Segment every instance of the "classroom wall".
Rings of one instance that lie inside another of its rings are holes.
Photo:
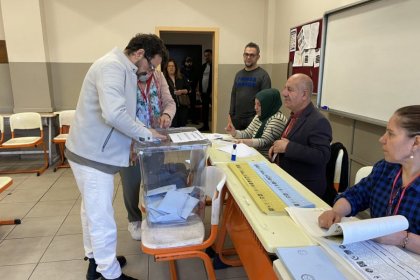
[[[54,110],[75,108],[83,78],[91,63],[115,46],[124,48],[130,37],[138,32],[155,33],[156,26],[189,27],[206,27],[219,28],[218,67],[218,90],[217,132],[223,132],[228,109],[233,78],[236,72],[243,67],[242,54],[244,45],[250,41],[258,43],[261,48],[260,64],[271,75],[273,87],[281,89],[287,78],[287,69],[289,38],[289,31],[291,27],[322,17],[325,11],[357,1],[353,0],[325,0],[321,1],[303,0],[288,1],[276,0],[226,0],[148,0],[140,1],[132,0],[110,1],[57,0],[53,1],[43,0],[0,0],[0,40],[5,39],[6,43],[19,40],[7,35],[22,36],[22,31],[10,32],[10,26],[20,15],[22,5],[39,7],[40,11],[32,14],[34,22],[33,26],[26,24],[24,34],[43,33],[36,38],[38,49],[37,58],[40,54],[39,46],[44,46],[44,61],[34,61],[23,54],[16,57],[17,49],[11,49],[12,61],[8,64],[0,64],[0,112],[11,112],[16,106],[16,98],[15,89],[24,92],[31,88],[31,83],[26,83],[20,89],[10,81],[17,77],[28,75],[35,69],[40,69],[48,76],[43,78],[43,86],[25,95],[19,93],[18,97],[24,96],[29,104],[39,101],[39,96],[49,96],[49,100],[45,102],[44,107],[50,107]],[[383,128],[341,117],[327,114],[332,124],[334,140],[343,142],[349,150],[352,160],[352,174],[360,166],[373,163],[383,156],[377,140],[383,132]],[[4,7],[16,13],[11,15],[4,11]],[[46,95],[40,90],[49,90]],[[16,5],[16,9],[10,9],[11,5]],[[5,17],[10,17],[6,22]]]
[[[296,0],[292,1],[279,1],[276,7],[275,28],[274,44],[273,69],[273,75],[277,83],[283,86],[287,78],[287,64],[289,52],[289,36],[290,28],[323,17],[324,12],[330,10],[359,1],[355,0],[325,0],[321,1],[303,0]],[[384,127],[378,126],[331,114],[325,113],[326,116],[330,121],[333,131],[333,142],[342,142],[348,150],[350,158],[350,180],[353,184],[355,174],[360,167],[367,165],[371,165],[383,157],[383,153],[380,145],[378,141],[379,137],[384,133]],[[312,99],[316,104],[316,97]],[[394,112],[389,112],[390,116]]]

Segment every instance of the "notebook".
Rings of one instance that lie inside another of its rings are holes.
[[[304,279],[319,280],[332,279],[337,280],[346,279],[343,275],[334,265],[327,254],[323,250],[320,246],[307,246],[303,247],[282,247],[276,248],[276,253],[290,274],[295,279]]]

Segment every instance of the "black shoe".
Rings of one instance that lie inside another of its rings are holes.
[[[86,277],[87,280],[95,280],[101,277],[102,275],[98,272],[96,271],[97,265],[94,259],[95,258],[89,258],[85,257],[85,260],[89,260],[89,264],[87,272]],[[119,263],[121,268],[125,266],[126,262],[127,262],[125,257],[123,256],[116,256],[117,260]]]
[[[124,274],[121,274],[121,276],[115,279],[111,279],[114,280],[138,280],[138,279],[128,276]],[[101,277],[100,280],[112,280],[110,279],[106,279],[108,278]]]

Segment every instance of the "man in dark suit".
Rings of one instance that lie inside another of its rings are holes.
[[[311,101],[311,96],[313,89],[313,83],[310,77],[304,74],[295,74],[288,79],[282,93],[284,101],[283,103],[287,108],[291,110],[291,115],[280,140],[275,141],[269,152],[270,158],[273,158],[278,165],[310,190],[320,197],[324,195],[326,188],[326,166],[330,157],[330,145],[332,138],[332,130],[329,122],[314,106]]]
[[[201,73],[199,81],[199,90],[201,94],[202,104],[202,114],[203,126],[198,130],[203,131],[210,131],[209,124],[209,108],[210,102],[212,95],[212,50],[206,49],[204,52],[204,56],[205,62],[201,68]]]

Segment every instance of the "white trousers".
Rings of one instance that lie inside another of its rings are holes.
[[[83,231],[83,236],[84,248],[86,257],[95,259],[97,265],[97,271],[102,274],[105,278],[110,279],[118,278],[121,274],[121,268],[116,258],[117,230],[112,202],[114,187],[114,175],[108,174],[87,166],[82,165],[69,161],[72,170],[77,184],[82,196],[81,213],[81,219]]]

